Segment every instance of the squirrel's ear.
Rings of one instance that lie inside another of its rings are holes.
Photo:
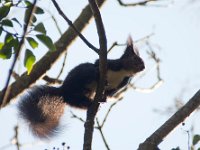
[[[133,46],[133,41],[131,36],[129,34],[127,41],[127,46]]]
[[[139,56],[139,52],[137,48],[137,47],[134,46],[134,43],[131,36],[129,34],[127,41],[127,46],[131,46],[133,50],[134,53]]]

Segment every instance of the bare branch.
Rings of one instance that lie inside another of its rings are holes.
[[[59,13],[71,27],[71,28],[75,29],[74,30],[86,45],[93,50],[98,54],[99,53],[99,49],[98,49],[89,42],[76,28],[73,24],[71,20],[68,19],[68,18],[63,12],[60,8],[58,4],[55,0],[52,0],[53,3],[55,7]]]
[[[151,86],[147,88],[143,88],[137,87],[133,84],[129,84],[128,86],[135,90],[135,91],[145,93],[149,93],[159,88],[164,82],[163,80],[159,80]]]
[[[57,77],[57,79],[59,79],[64,69],[66,62],[67,54],[68,54],[66,50],[64,57],[62,67]]]
[[[136,91],[147,93],[149,93],[160,87],[164,82],[162,78],[161,79],[160,70],[160,64],[161,60],[158,58],[156,54],[153,50],[153,49],[148,41],[146,41],[147,46],[149,47],[150,51],[147,51],[147,54],[149,54],[150,58],[154,60],[152,61],[155,61],[156,65],[157,78],[157,82],[155,83],[151,86],[147,88],[141,88],[137,87],[133,84],[131,84],[128,86],[132,88]]]
[[[155,150],[155,149],[163,140],[174,128],[185,120],[193,111],[199,107],[200,103],[200,89],[184,106],[180,109],[171,117],[158,129],[149,137],[141,144],[139,146],[138,150]]]
[[[19,126],[17,126],[19,125],[15,126],[14,131],[15,129],[15,135],[12,140],[12,144],[15,144],[17,148],[17,150],[21,150],[20,149],[21,144],[19,143],[18,132]]]
[[[153,33],[150,34],[145,36],[133,42],[136,43],[137,43],[148,40],[149,39],[155,34]],[[108,53],[116,46],[126,46],[127,44],[126,43],[122,44],[120,44],[116,41],[114,42],[113,43],[110,47],[107,52]]]
[[[135,40],[135,43],[137,43],[149,40],[153,35],[154,37],[154,33],[151,33],[139,39]]]
[[[20,78],[19,74],[17,74],[13,69],[12,76],[15,80],[18,80]]]
[[[60,28],[56,19],[54,15],[55,14],[51,14],[53,13],[51,12],[47,9],[44,10],[49,13],[51,17],[51,18],[53,21],[55,25],[57,30],[58,30],[59,34],[62,35],[62,33],[61,28]]]
[[[56,78],[57,79],[53,78],[50,77],[46,75],[43,77],[43,81],[44,80],[49,84],[57,84],[55,83],[60,84],[64,83],[63,82],[63,81]]]
[[[85,123],[85,120],[80,117],[79,117],[71,111],[70,112],[72,116],[70,117],[73,118],[77,119],[82,122]]]
[[[119,100],[115,102],[109,107],[109,108],[107,112],[101,125],[101,129],[103,127],[107,119],[109,114],[110,114],[110,112],[112,109],[120,100]]]
[[[23,32],[21,42],[20,40],[19,45],[14,55],[14,59],[10,69],[9,72],[5,87],[3,93],[2,91],[2,95],[0,97],[2,100],[2,105],[5,105],[8,100],[9,96],[8,98],[10,91],[11,93],[10,88],[8,88],[11,77],[13,71],[18,57],[23,46],[25,38],[29,25],[29,24],[32,19],[32,14],[34,13],[35,9],[35,7],[37,0],[34,0],[32,5],[30,6],[30,10],[28,14],[27,15],[27,19],[25,21],[23,28]]]
[[[138,2],[126,4],[127,3],[122,2],[122,0],[117,0],[120,5],[123,6],[127,7],[132,6],[130,7],[137,6],[144,6],[148,4],[150,2],[160,1],[158,0],[146,0]]]
[[[100,124],[98,120],[98,118],[96,118],[97,125],[97,129],[98,129],[100,133],[104,143],[107,149],[107,150],[111,150],[110,149],[104,135],[102,130],[102,126]]]
[[[104,118],[101,124],[100,124],[98,119],[96,116],[96,120],[97,126],[94,127],[94,129],[98,130],[100,133],[104,143],[107,149],[110,150],[110,149],[104,135],[102,131],[102,129],[107,119],[109,114],[110,114],[111,110],[119,101],[117,101],[112,104],[110,106],[105,116],[104,117]],[[83,123],[85,123],[85,120],[75,114],[71,111],[70,112],[72,116],[72,118],[73,118],[77,119]]]
[[[87,113],[87,117],[85,125],[84,141],[83,150],[91,150],[92,141],[93,137],[94,123],[94,119],[96,115],[97,111],[99,107],[99,103],[103,97],[104,89],[106,82],[107,63],[107,41],[103,23],[99,9],[95,0],[89,0],[89,3],[92,10],[92,12],[94,16],[98,34],[99,38],[100,51],[99,52],[99,66],[100,78],[98,82],[98,85],[96,90],[96,94],[91,106],[88,108]]]
[[[55,17],[52,13],[53,12],[51,12],[48,10],[46,10],[51,16],[52,19],[61,37],[62,33],[62,32]],[[57,77],[56,78],[58,81],[64,69],[65,65],[68,52],[66,50],[64,57],[62,66],[60,71]]]
[[[116,46],[125,46],[127,44],[119,44],[116,42],[114,42],[108,50],[107,53],[108,53]]]

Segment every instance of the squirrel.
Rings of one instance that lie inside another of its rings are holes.
[[[59,128],[59,124],[61,116],[63,115],[65,106],[68,105],[74,107],[83,109],[87,109],[91,104],[94,98],[97,85],[97,82],[99,78],[99,59],[94,63],[84,63],[79,65],[71,70],[61,86],[59,87],[55,87],[44,85],[39,86],[35,86],[32,88],[23,96],[21,98],[18,105],[19,116],[25,120],[28,124],[34,135],[40,138],[48,138],[55,135]],[[134,47],[133,42],[131,37],[129,37],[127,42],[127,46],[125,50],[123,55],[118,59],[107,59],[107,84],[105,88],[105,97],[111,97],[130,82],[131,78],[137,73],[143,70],[145,67],[144,63],[136,47]]]

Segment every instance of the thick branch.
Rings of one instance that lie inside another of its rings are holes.
[[[42,76],[46,71],[50,69],[53,64],[65,51],[70,45],[77,36],[77,35],[71,27],[69,27],[55,44],[57,50],[53,52],[52,51],[48,51],[43,57],[42,59],[37,62],[34,66],[30,75],[27,75],[26,71],[19,79],[14,82],[8,87],[10,90],[9,94],[7,97],[7,99],[3,105],[2,102],[2,95],[5,90],[4,88],[4,90],[0,92],[0,106],[3,107],[7,105],[10,101],[11,99],[16,97],[18,95],[25,89],[27,88]],[[92,13],[90,8],[89,5],[85,7],[79,16],[75,21],[74,23],[73,23],[77,30],[80,32],[85,28],[89,21],[92,17]],[[98,0],[99,7],[103,5],[102,4],[107,0]]]
[[[186,119],[193,111],[199,107],[200,103],[200,89],[184,106],[180,109],[170,118],[158,129],[149,137],[141,144],[139,146],[138,150],[155,150],[155,149],[170,132],[178,125]]]
[[[89,0],[89,3],[92,10],[92,12],[94,16],[98,34],[99,38],[100,49],[99,53],[99,57],[100,61],[99,66],[100,78],[98,82],[98,86],[96,92],[95,98],[92,104],[89,108],[87,112],[87,117],[85,125],[84,142],[83,149],[86,150],[91,150],[92,141],[93,137],[94,123],[94,119],[96,115],[97,111],[99,107],[99,102],[102,98],[106,81],[106,75],[107,57],[107,41],[103,23],[102,20],[100,12],[95,0]]]

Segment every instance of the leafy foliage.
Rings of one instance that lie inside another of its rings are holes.
[[[170,150],[180,150],[180,148],[178,147],[177,148],[173,148]]]
[[[27,69],[29,75],[33,67],[33,63],[34,64],[36,59],[34,55],[31,50],[27,49],[26,48],[24,61],[24,65]]]
[[[193,139],[192,144],[195,145],[200,141],[200,135],[197,134],[193,136]]]
[[[11,3],[7,3],[7,4],[1,7],[0,8],[0,20],[1,20],[7,16],[10,11]]]
[[[54,45],[52,40],[51,39],[51,38],[44,34],[39,34],[35,36],[44,44],[52,51],[56,50],[55,45]]]
[[[32,48],[34,49],[38,47],[38,43],[35,39],[31,37],[27,37],[26,39]]]
[[[0,45],[0,58],[3,59],[10,59],[13,54],[14,56],[16,52],[19,51],[19,44],[22,39],[22,35],[24,28],[25,23],[27,23],[29,19],[29,14],[31,10],[32,5],[33,7],[32,1],[26,0],[11,1],[7,0],[3,0],[1,1],[0,2],[0,34],[1,38]],[[24,54],[22,52],[21,55],[24,55],[24,67],[28,70],[28,75],[31,71],[34,64],[36,60],[36,58],[33,52],[33,50],[38,48],[40,43],[43,43],[46,47],[52,51],[56,49],[51,38],[47,35],[47,32],[43,23],[38,21],[37,17],[40,15],[44,14],[45,12],[41,7],[37,6],[36,6],[35,10],[31,17],[31,21],[29,23],[29,27],[27,32],[25,36],[25,41],[27,41],[28,42],[24,43],[25,47],[29,46],[29,49],[26,49]],[[20,20],[20,17],[16,15],[16,16],[9,17],[11,10],[12,10],[16,8],[17,7],[23,8],[24,18]]]
[[[34,30],[44,34],[46,34],[46,30],[43,23],[38,23],[34,28]]]

